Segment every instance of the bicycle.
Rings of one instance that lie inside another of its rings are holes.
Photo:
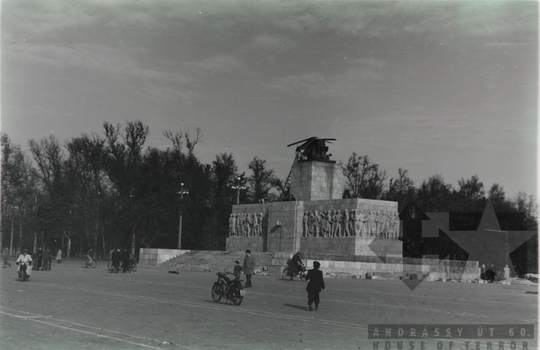
[[[137,270],[137,263],[133,260],[130,259],[128,268],[128,272],[136,272]]]
[[[90,257],[84,257],[82,261],[81,262],[81,266],[84,268],[93,267],[91,268],[96,268],[97,266],[97,264],[96,260]]]
[[[291,280],[296,276],[300,277],[301,280],[305,282],[306,281],[307,273],[305,266],[303,266],[302,269],[297,269],[294,275],[294,276],[290,274],[290,267],[285,268],[282,273],[282,278],[286,280]]]

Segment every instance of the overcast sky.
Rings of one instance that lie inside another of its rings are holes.
[[[495,182],[503,186],[509,198],[519,191],[536,194],[538,71],[538,2],[404,1],[200,1],[137,1],[133,0],[39,1],[2,1],[1,35],[2,65],[2,130],[26,150],[28,140],[55,134],[62,142],[85,133],[103,134],[102,124],[141,120],[151,128],[147,146],[164,147],[170,144],[161,132],[202,129],[203,138],[194,151],[201,161],[208,164],[221,152],[233,153],[241,172],[254,157],[262,158],[284,180],[294,160],[294,150],[286,145],[311,136],[336,138],[330,149],[334,160],[346,161],[353,152],[368,156],[393,178],[400,167],[408,170],[416,185],[437,172],[457,188],[457,180],[477,174],[487,189]]]

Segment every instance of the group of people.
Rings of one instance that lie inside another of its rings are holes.
[[[53,253],[47,247],[43,251],[42,248],[38,248],[30,258],[34,261],[36,265],[34,267],[35,270],[41,270],[45,271],[47,270],[51,271],[51,264],[53,257]],[[2,250],[3,260],[3,268],[11,267],[9,260],[10,251],[7,247]],[[56,256],[57,262],[61,262],[62,258],[62,253],[59,248]],[[23,255],[28,255],[28,252],[25,248],[19,257]]]
[[[34,253],[32,257],[36,264],[35,269],[37,270],[41,270],[45,271],[47,270],[51,271],[51,266],[52,258],[53,254],[49,248],[45,248],[45,250],[42,250],[42,248],[38,248]]]
[[[131,254],[129,252],[125,247],[121,252],[119,248],[114,248],[110,251],[110,255],[109,257],[112,263],[112,267],[111,272],[114,272],[114,270],[119,271],[121,268],[122,272],[129,272]],[[121,267],[120,263],[122,263]]]
[[[308,307],[309,311],[317,310],[320,302],[320,292],[325,290],[325,285],[323,277],[323,272],[319,269],[321,264],[317,261],[313,261],[313,269],[309,270],[307,274],[306,279],[308,282],[306,289],[308,296]],[[235,263],[233,272],[236,279],[240,279],[242,270],[246,276],[246,282],[244,287],[248,288],[252,287],[251,278],[255,268],[255,257],[251,255],[251,251],[248,249],[242,266],[238,260]],[[302,254],[299,250],[292,258],[289,263],[290,273],[294,276],[296,271],[305,269],[302,259]]]

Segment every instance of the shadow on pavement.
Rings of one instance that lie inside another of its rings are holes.
[[[285,303],[286,304],[282,304],[285,306],[294,308],[299,309],[305,311],[309,310],[308,309],[307,307],[303,306],[296,305]]]

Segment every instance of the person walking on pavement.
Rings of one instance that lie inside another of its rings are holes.
[[[9,256],[10,253],[9,248],[5,247],[3,250],[3,268],[6,268],[8,265],[10,269],[11,267],[11,265],[8,260]]]
[[[255,268],[255,257],[251,255],[251,251],[249,249],[247,250],[246,251],[246,255],[244,260],[243,269],[246,276],[246,279],[245,288],[249,288],[252,287],[251,278]]]
[[[61,263],[62,261],[62,250],[60,249],[59,248],[56,255],[56,259],[57,263]]]
[[[308,301],[309,311],[313,311],[312,304],[315,303],[315,310],[318,310],[318,306],[320,301],[319,298],[319,294],[321,290],[323,291],[325,290],[325,286],[323,278],[323,273],[319,270],[320,264],[318,261],[314,261],[313,266],[314,268],[308,271],[306,278],[308,282],[306,289],[308,293]]]
[[[122,254],[118,248],[114,250],[111,255],[112,255],[112,261],[113,269],[110,271],[113,272],[113,270],[118,271],[120,268],[120,263],[122,256]]]
[[[122,272],[128,272],[129,268],[129,264],[130,254],[126,248],[125,247],[122,253]]]
[[[51,255],[51,251],[47,248],[46,248],[43,255],[43,266],[42,270],[51,270],[51,259],[52,259]]]

